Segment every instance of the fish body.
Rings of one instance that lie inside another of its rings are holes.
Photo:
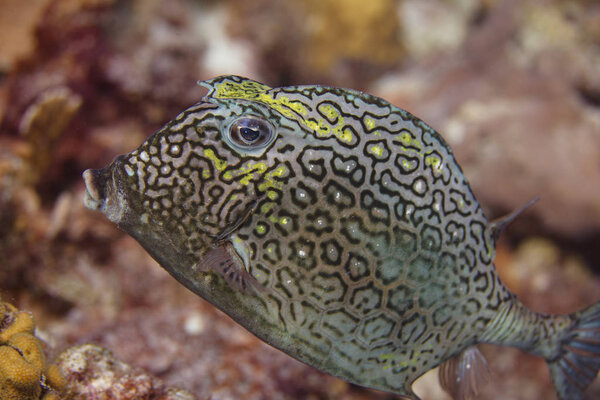
[[[176,279],[271,345],[312,366],[352,382],[417,399],[410,385],[422,374],[481,342],[515,346],[546,358],[560,399],[579,399],[600,368],[600,306],[596,304],[579,313],[559,316],[540,315],[525,308],[501,283],[493,266],[495,242],[500,224],[489,223],[445,140],[423,121],[377,97],[347,89],[318,86],[296,86],[275,88],[238,76],[225,76],[199,83],[209,91],[202,101],[186,110],[133,151],[103,169],[85,171],[87,207],[99,210],[134,238]],[[447,388],[464,378],[451,372],[445,375]]]

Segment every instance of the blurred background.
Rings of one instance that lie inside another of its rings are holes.
[[[424,119],[447,139],[489,218],[500,217],[539,195],[541,199],[506,230],[498,247],[496,264],[502,279],[532,310],[556,313],[571,312],[600,299],[600,1],[588,0],[169,0],[1,0],[0,5],[0,296],[20,309],[33,312],[48,360],[62,365],[67,378],[66,399],[345,399],[395,399],[392,395],[359,388],[314,370],[265,345],[174,281],[133,241],[96,212],[83,209],[82,170],[104,166],[119,154],[129,152],[164,123],[201,98],[202,91],[194,82],[230,72],[274,85],[319,84],[348,87],[376,94]],[[544,361],[515,350],[482,345],[494,377],[477,399],[551,400],[554,396]],[[416,391],[425,400],[448,400],[440,390],[435,372],[417,382]],[[598,378],[588,393],[588,400],[600,398]]]

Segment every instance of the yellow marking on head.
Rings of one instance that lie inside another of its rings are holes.
[[[315,130],[318,136],[326,137],[332,135],[336,137],[340,142],[347,143],[351,143],[353,139],[353,134],[348,128],[344,129],[345,123],[345,119],[338,109],[330,104],[326,104],[319,106],[319,111],[325,115],[328,120],[318,119],[318,129]],[[336,121],[335,125],[328,121]]]
[[[253,178],[254,178],[254,174],[251,172],[249,172],[244,175],[244,176],[239,182],[243,185],[248,185]]]
[[[266,226],[263,224],[258,224],[255,229],[258,234],[264,234],[266,231]]]
[[[216,94],[212,95],[216,98],[230,98],[253,99],[257,97],[261,93],[269,90],[272,88],[258,82],[248,80],[244,80],[241,82],[236,82],[228,81],[219,83],[216,88]]]
[[[270,182],[266,181],[259,184],[258,188],[260,192],[264,192],[268,190],[268,189],[272,187],[276,187],[279,189],[281,189],[283,185],[281,182]]]
[[[272,209],[275,205],[275,203],[270,202],[268,203],[264,203],[261,207],[260,211],[262,212],[260,213],[266,214],[272,210]]]
[[[304,126],[314,131],[317,136],[322,137],[333,135],[340,141],[344,143],[352,143],[354,138],[352,132],[348,130],[344,130],[344,119],[340,112],[332,106],[327,104],[322,106],[321,110],[326,116],[332,120],[337,119],[337,123],[334,127],[327,121],[320,119],[317,121],[313,119],[308,120],[304,118],[308,115],[308,109],[301,101],[293,100],[286,96],[275,97],[273,93],[268,92],[272,89],[265,85],[252,81],[243,81],[239,83],[228,81],[217,84],[214,98],[231,99],[243,99],[260,102],[276,110],[286,117],[295,119]]]
[[[308,111],[304,105],[299,101],[295,101],[291,100],[286,96],[282,96],[275,98],[271,95],[267,93],[260,93],[256,99],[270,106],[281,113],[287,117],[293,117],[293,111],[303,116],[307,116]]]
[[[393,140],[401,143],[405,146],[411,146],[421,150],[422,146],[422,144],[417,138],[413,138],[411,134],[408,131],[404,130],[402,132],[396,135],[395,136]]]
[[[270,188],[275,188],[280,189],[283,187],[283,183],[274,179],[276,177],[282,177],[288,172],[287,168],[283,165],[282,165],[273,170],[267,173],[264,177],[265,181],[260,184],[258,188],[261,192],[267,191]],[[274,195],[273,201],[277,197],[275,192]]]
[[[400,146],[401,150],[406,153],[410,153],[410,152],[414,153],[419,154],[419,151],[413,148],[409,148],[402,146]]]
[[[238,181],[243,185],[248,185],[251,180],[255,178],[255,173],[261,174],[265,172],[267,168],[266,164],[263,162],[254,163],[250,162],[245,165],[237,169],[225,172],[223,176],[225,179],[229,179],[236,178],[241,176],[242,178]]]
[[[354,137],[352,132],[350,129],[346,128],[342,133],[340,136],[337,136],[341,141],[347,143],[351,143]]]
[[[289,219],[286,217],[282,217],[281,219],[280,217],[279,223],[282,225],[287,225],[289,223]]]
[[[364,120],[365,126],[370,130],[374,129],[375,125],[375,121],[371,118],[369,117],[365,117]]]
[[[328,118],[332,120],[339,117],[340,113],[334,107],[329,104],[326,104],[320,107],[320,111],[324,113]]]
[[[270,190],[268,191],[267,192],[267,197],[271,200],[276,200],[278,197],[278,193],[274,191]]]
[[[275,109],[287,117],[293,117],[293,112],[306,116],[308,112],[305,106],[299,101],[290,100],[288,96],[281,96],[275,99],[272,94],[266,93],[272,89],[268,86],[254,81],[245,80],[239,83],[228,81],[219,83],[216,88],[215,98],[230,99],[243,99],[259,101]]]
[[[354,136],[351,130],[347,128],[344,129],[344,118],[340,116],[336,125],[332,126],[329,122],[323,119],[315,120],[314,119],[306,120],[301,121],[305,126],[314,131],[315,135],[318,137],[324,137],[335,136],[340,142],[347,143],[352,143]]]
[[[377,157],[382,157],[384,150],[381,146],[377,145],[373,145],[368,147],[368,152],[376,156]]]
[[[274,170],[269,174],[267,175],[280,177],[283,176],[287,171],[287,169],[284,165],[280,166]]]
[[[213,162],[213,164],[217,170],[221,171],[222,170],[227,166],[227,162],[224,160],[219,159],[212,149],[208,148],[204,150],[204,154],[207,158]]]
[[[439,157],[432,155],[430,155],[425,158],[425,161],[426,165],[431,166],[437,173],[441,172],[443,168],[443,164],[441,159]]]

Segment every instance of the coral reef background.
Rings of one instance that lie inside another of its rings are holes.
[[[378,95],[424,119],[447,139],[489,218],[499,217],[539,195],[541,199],[504,232],[495,261],[502,279],[529,307],[540,312],[568,313],[600,299],[600,2],[589,0],[376,0],[4,0],[0,5],[0,291],[2,299],[36,315],[36,343],[42,343],[47,360],[60,366],[66,379],[65,399],[340,399],[391,399],[395,396],[353,386],[304,365],[267,346],[175,282],[134,242],[97,213],[83,209],[81,171],[104,165],[117,155],[130,151],[163,124],[203,95],[195,81],[233,72],[273,85],[316,83],[356,88]],[[526,400],[554,398],[544,361],[515,350],[482,345],[494,377],[479,398]],[[418,381],[416,391],[426,400],[445,400],[434,372]],[[600,398],[600,381],[588,391],[589,400]]]

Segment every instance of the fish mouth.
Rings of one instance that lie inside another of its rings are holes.
[[[85,207],[92,210],[99,210],[111,221],[118,224],[122,221],[128,209],[124,192],[118,189],[118,184],[115,176],[113,176],[116,168],[116,161],[110,165],[101,169],[91,169],[85,170],[82,174],[86,189],[83,200]]]
[[[83,172],[82,177],[83,177],[86,189],[83,200],[86,208],[93,210],[100,210],[104,204],[105,183],[106,181],[102,170],[88,169]]]

